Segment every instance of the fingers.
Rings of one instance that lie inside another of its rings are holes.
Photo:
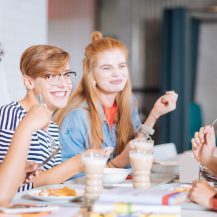
[[[201,127],[199,131],[200,132],[195,132],[194,136],[194,140],[192,140],[192,144],[193,145],[195,148],[195,144],[194,145],[193,144],[194,143],[196,143],[197,146],[203,144],[210,144],[215,143],[215,135],[214,128],[209,126],[204,126],[206,127]]]
[[[25,170],[27,174],[28,173],[31,172],[37,169],[38,165],[38,163],[31,161],[27,161]]]
[[[161,100],[161,104],[162,102],[163,104],[169,106],[167,107],[172,107],[169,109],[174,110],[176,107],[176,102],[178,97],[178,93],[177,95],[174,91],[166,91],[166,94],[162,96]]]
[[[199,146],[201,143],[199,136],[199,132],[195,132],[194,137],[195,143]]]
[[[206,186],[208,185],[207,181],[203,180],[194,180],[192,183],[192,187],[189,191],[189,197],[192,201],[196,202],[197,197],[198,193],[198,189],[201,189],[201,186]]]
[[[178,98],[178,94],[174,91],[173,90],[171,91],[167,91],[166,90],[165,95],[171,97],[173,100],[173,102],[176,102]]]
[[[194,187],[200,185],[201,183],[206,184],[208,184],[206,180],[194,180],[192,183],[192,187]]]
[[[205,133],[204,132],[205,128],[201,127],[198,134],[199,139],[201,143],[204,143],[205,141]]]
[[[198,148],[198,147],[197,143],[196,143],[194,138],[193,137],[191,141],[192,145],[192,149],[195,150],[199,149]]]
[[[211,145],[215,146],[215,134],[214,129],[212,126],[206,134],[206,138],[207,144],[213,144]]]

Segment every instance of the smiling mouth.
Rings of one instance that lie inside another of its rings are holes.
[[[118,84],[122,83],[123,80],[112,80],[114,81],[110,81],[110,83],[114,84]]]
[[[69,91],[57,91],[55,92],[51,92],[52,95],[56,97],[60,97],[61,98],[66,97],[66,96],[68,92]]]

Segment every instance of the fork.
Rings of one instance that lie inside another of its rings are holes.
[[[217,122],[217,117],[210,125],[210,127],[214,127]]]
[[[62,149],[62,145],[58,145],[55,140],[51,137],[51,135],[47,132],[49,138],[51,143],[50,149],[51,153],[52,154],[41,163],[37,166],[37,168],[30,172],[30,174],[35,172],[37,171],[45,165],[52,159],[53,159],[58,152]]]
[[[38,165],[36,169],[31,172],[32,173],[36,172],[38,170],[45,165],[53,158],[54,158],[57,153],[62,149],[62,145],[60,144],[59,146],[56,142],[52,137],[47,129],[46,132],[48,136],[48,137],[50,140],[51,146],[50,144],[50,149],[51,155],[47,158],[40,164]],[[38,100],[41,105],[43,102],[42,95],[40,95],[42,94],[38,95]]]
[[[210,127],[206,133],[207,135],[207,133],[211,127],[214,127],[217,122],[217,118],[209,125]],[[206,137],[205,140],[203,143],[203,146],[206,142]]]

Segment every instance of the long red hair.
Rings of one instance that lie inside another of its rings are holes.
[[[84,101],[86,101],[88,105],[87,109],[89,113],[89,121],[91,129],[91,139],[91,148],[101,148],[103,143],[103,137],[102,120],[99,109],[99,103],[98,90],[94,82],[93,76],[91,72],[93,71],[96,64],[97,59],[97,55],[108,50],[115,49],[121,50],[125,56],[127,61],[128,55],[128,50],[124,44],[120,41],[116,39],[108,37],[103,37],[100,32],[93,32],[92,37],[91,43],[86,47],[83,62],[83,76],[77,88],[70,98],[68,104],[65,108],[61,109],[57,112],[55,116],[55,120],[57,124],[61,124],[65,116],[72,110],[80,105]],[[116,100],[118,109],[116,120],[117,128],[117,139],[116,154],[119,154],[125,147],[128,142],[135,137],[135,131],[132,124],[131,117],[131,113],[130,102],[132,98],[132,90],[129,78],[123,90],[117,94]]]

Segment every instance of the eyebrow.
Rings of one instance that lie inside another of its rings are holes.
[[[107,67],[111,67],[113,65],[109,64],[104,64],[99,67],[100,68]]]
[[[119,63],[119,65],[125,64],[126,65],[128,64],[125,62],[121,62],[123,63]]]
[[[62,72],[68,72],[73,71],[71,69],[67,69]]]
[[[107,67],[111,67],[113,65],[109,64],[104,64],[99,67],[100,68]],[[127,65],[127,63],[126,62],[122,62],[117,65],[123,65],[123,64]]]

